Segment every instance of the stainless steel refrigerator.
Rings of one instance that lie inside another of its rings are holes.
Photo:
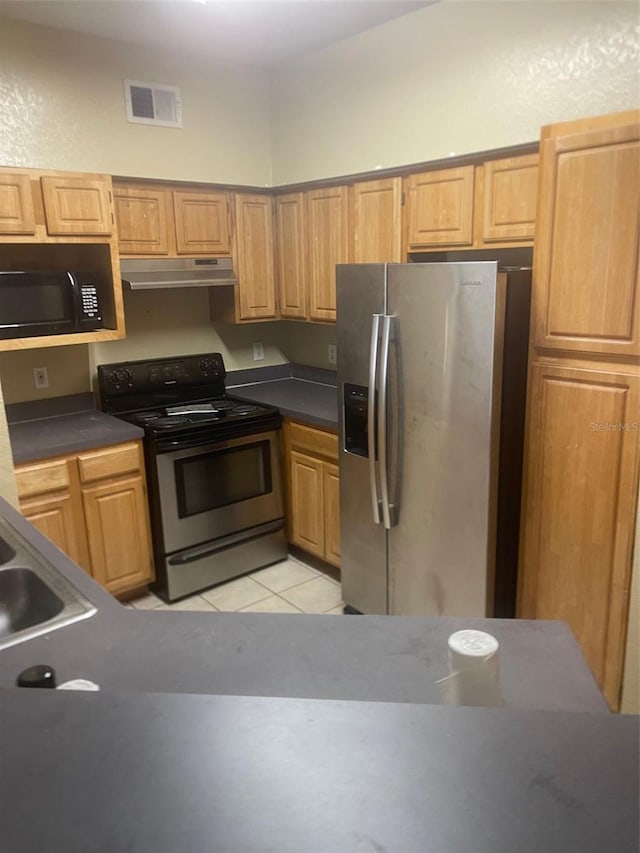
[[[356,264],[337,266],[337,305],[340,454],[341,562],[343,597],[349,611],[370,614],[477,616],[514,616],[515,603],[530,291],[530,270],[499,272],[497,261],[458,263]]]

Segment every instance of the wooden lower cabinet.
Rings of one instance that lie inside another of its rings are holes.
[[[288,513],[289,540],[293,544],[337,567],[340,563],[339,471],[337,464],[338,442],[336,434],[296,422],[284,422],[285,457],[289,498]]]
[[[123,592],[147,582],[152,579],[150,542],[146,531],[138,522],[147,516],[145,488],[142,475],[112,480],[82,489],[82,494],[93,577],[113,593]]]
[[[339,470],[337,465],[323,464],[324,513],[325,559],[336,566],[340,566],[340,522],[339,499]]]
[[[594,675],[613,710],[618,708],[625,646],[640,451],[637,422],[640,409],[640,378],[638,373],[625,373],[534,362],[531,369],[521,541],[519,617],[564,620],[570,625]]]
[[[72,496],[68,491],[54,494],[46,495],[20,501],[20,508],[24,517],[33,524],[36,528],[74,561],[83,568],[88,569],[87,552],[84,528],[75,511]]]
[[[292,451],[290,457],[291,496],[290,531],[290,540],[295,544],[321,558],[325,556],[324,537],[323,462],[307,455]]]
[[[42,533],[111,592],[119,594],[149,583],[153,578],[150,532],[141,442],[128,442],[77,454],[21,465],[16,468],[16,479],[21,513]]]

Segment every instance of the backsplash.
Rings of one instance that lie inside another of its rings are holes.
[[[5,403],[9,404],[88,392],[91,388],[88,345],[73,345],[44,348],[9,351],[0,353],[0,378],[3,390]],[[49,388],[35,388],[33,369],[41,367],[47,368]]]
[[[328,346],[336,341],[335,326],[284,321],[237,325],[212,322],[209,318],[208,290],[195,288],[187,291],[163,290],[125,293],[127,337],[120,341],[5,352],[0,354],[0,374],[6,403],[10,404],[87,392],[91,390],[96,366],[102,363],[218,351],[222,353],[228,371],[276,365],[291,362],[323,368],[336,369],[328,360]],[[35,389],[33,368],[47,367],[49,388]],[[263,343],[264,360],[253,361],[253,342]]]

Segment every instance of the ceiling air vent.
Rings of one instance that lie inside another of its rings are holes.
[[[128,121],[136,123],[151,124],[168,127],[182,127],[182,120],[180,94],[179,88],[165,85],[128,80],[124,80],[126,106]]]

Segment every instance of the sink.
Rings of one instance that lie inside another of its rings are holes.
[[[23,568],[8,568],[0,572],[0,639],[47,621],[59,615],[64,608],[65,602],[52,591],[32,569]]]
[[[34,546],[0,519],[0,649],[22,642],[63,627],[93,615],[97,610],[68,579],[39,553]]]

